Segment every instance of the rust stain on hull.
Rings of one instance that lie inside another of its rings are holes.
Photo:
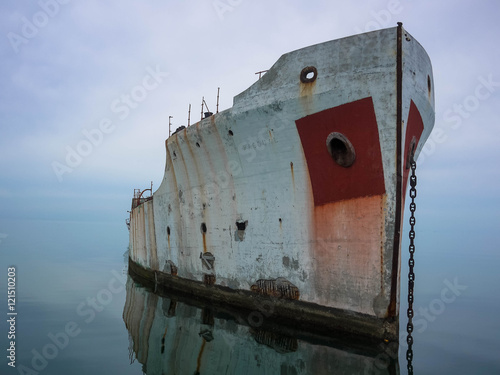
[[[316,85],[316,81],[311,83],[300,83],[299,97],[300,103],[303,109],[306,114],[310,114],[314,112],[313,105],[313,97]]]
[[[201,362],[202,358],[206,343],[206,341],[203,337],[202,345],[200,349],[200,351],[197,358],[197,367],[196,374],[200,374]]]
[[[207,251],[207,247],[206,234],[204,233],[202,233],[202,237],[203,249],[203,253],[206,253]]]
[[[265,280],[261,279],[251,286],[251,291],[264,295],[274,297],[294,300],[298,300],[300,296],[299,289],[294,285],[287,280],[283,278],[279,278],[271,280]]]
[[[290,353],[298,351],[298,341],[295,337],[291,337],[280,334],[275,332],[258,329],[251,329],[250,332],[258,343],[262,344],[274,349],[279,353]]]
[[[381,284],[380,263],[382,251],[380,235],[384,228],[384,222],[380,215],[385,199],[383,195],[365,197],[318,206],[314,207],[314,218],[313,226],[316,240],[313,245],[312,256],[314,260],[314,271],[312,275],[320,301],[324,303],[328,302],[339,308],[365,312],[372,310],[372,301],[369,296],[377,295],[381,292],[379,289]],[[344,295],[350,295],[350,301],[341,303],[337,301],[345,301]]]

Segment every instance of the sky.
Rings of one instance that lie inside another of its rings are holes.
[[[442,230],[477,229],[491,234],[498,228],[500,177],[498,165],[500,129],[497,113],[500,106],[499,22],[500,1],[424,1],[395,0],[371,1],[271,1],[251,0],[161,1],[101,1],[49,0],[31,1],[5,0],[0,6],[0,220],[18,219],[115,222],[125,220],[134,188],[158,187],[163,176],[165,161],[164,141],[168,136],[170,115],[173,129],[187,122],[188,105],[192,104],[192,119],[198,119],[202,96],[211,110],[215,110],[217,90],[220,86],[220,110],[231,107],[233,98],[257,80],[256,72],[267,69],[283,54],[309,45],[377,29],[395,26],[400,20],[408,32],[424,46],[433,63],[436,103],[435,128],[419,160],[419,198],[428,229],[440,223]]]

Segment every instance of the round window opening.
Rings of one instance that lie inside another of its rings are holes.
[[[300,79],[302,83],[310,83],[316,80],[317,76],[317,69],[313,66],[309,66],[307,67],[306,67],[302,70],[300,75]]]
[[[356,156],[354,148],[350,141],[341,133],[334,132],[329,134],[326,141],[327,148],[329,153],[337,164],[345,168],[349,167],[355,162]]]

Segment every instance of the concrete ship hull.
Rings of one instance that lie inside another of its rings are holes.
[[[432,129],[434,121],[434,95],[431,63],[424,49],[400,26],[311,46],[283,55],[264,76],[248,89],[235,97],[233,107],[204,119],[166,139],[166,163],[164,179],[150,199],[134,198],[130,219],[130,253],[131,269],[179,289],[220,298],[231,303],[246,295],[250,309],[254,298],[277,298],[290,308],[289,318],[316,321],[329,321],[332,328],[373,336],[396,339],[398,333],[400,241],[409,158],[417,156]],[[229,294],[222,298],[219,291]]]

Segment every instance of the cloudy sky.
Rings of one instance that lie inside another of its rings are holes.
[[[485,230],[497,229],[500,183],[499,167],[500,51],[498,47],[500,3],[496,0],[472,1],[387,0],[379,1],[273,1],[251,0],[159,1],[95,1],[57,0],[23,1],[5,0],[0,6],[0,219],[86,220],[121,221],[127,216],[133,189],[159,185],[164,169],[164,141],[168,134],[169,115],[175,127],[186,124],[188,105],[193,105],[193,118],[198,118],[202,95],[211,109],[215,109],[217,87],[221,87],[221,110],[230,107],[234,96],[244,90],[256,80],[255,72],[267,69],[284,53],[306,46],[366,31],[393,26],[399,21],[426,49],[433,63],[436,99],[436,120],[435,129],[420,160],[419,172],[420,196],[431,223],[467,221],[471,226]]]

